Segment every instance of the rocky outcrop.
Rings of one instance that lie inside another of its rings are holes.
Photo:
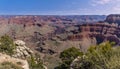
[[[80,28],[77,30],[77,33],[73,33],[73,35],[69,36],[68,37],[69,40],[77,40],[82,41],[82,39],[87,38],[91,38],[89,39],[96,38],[96,40],[98,44],[104,41],[108,41],[107,40],[116,42],[116,44],[119,44],[120,42],[120,38],[119,40],[120,36],[120,32],[119,34],[120,30],[120,27],[116,24],[101,23],[97,23],[95,24],[84,24],[76,26]]]
[[[33,52],[30,48],[26,47],[25,42],[21,40],[17,40],[14,42],[16,46],[15,55],[14,53],[13,57],[18,58],[24,58],[22,59],[29,57],[33,54]]]
[[[120,26],[120,14],[110,14],[112,15],[108,15],[105,21],[109,23],[118,23]]]
[[[28,60],[17,59],[19,58],[14,58],[8,55],[0,53],[0,63],[6,62],[10,62],[16,65],[18,65],[22,67],[24,69],[29,69],[29,65],[27,61]],[[19,62],[20,64],[21,65],[18,64]]]

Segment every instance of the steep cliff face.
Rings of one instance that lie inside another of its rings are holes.
[[[109,23],[116,23],[120,25],[120,14],[110,14],[112,15],[108,15],[105,21]]]
[[[87,38],[91,38],[89,39],[95,38],[97,43],[98,44],[104,41],[107,41],[108,40],[112,42],[113,41],[117,43],[115,44],[119,44],[120,42],[120,38],[119,40],[120,36],[120,32],[119,34],[120,30],[120,27],[116,24],[101,23],[98,23],[94,24],[84,24],[77,26],[80,28],[76,31],[79,31],[73,35],[68,37],[69,40],[77,40],[84,41],[81,39]]]

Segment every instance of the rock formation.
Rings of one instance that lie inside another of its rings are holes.
[[[120,39],[120,33],[119,33],[120,31],[120,27],[116,24],[101,23],[97,23],[95,24],[86,24],[78,25],[76,26],[80,28],[77,30],[74,31],[73,34],[74,35],[68,36],[69,41],[70,40],[72,40],[83,41],[85,38],[90,39],[96,38],[94,40],[96,40],[97,44],[98,44],[105,41],[109,40],[110,41],[116,42],[117,45],[119,45],[120,41],[119,37]],[[94,43],[96,41],[92,42]],[[76,33],[74,32],[76,31]]]
[[[25,42],[24,42],[21,40],[17,40],[14,42],[16,46],[15,55],[14,53],[13,57],[20,58],[25,58],[30,57],[33,53],[33,51],[27,47],[26,48]]]
[[[108,15],[105,21],[109,23],[116,23],[120,25],[120,14],[110,14],[112,15]]]
[[[8,55],[0,53],[0,63],[7,62],[12,62],[10,63],[17,64],[17,66],[19,62],[20,63],[19,67],[20,66],[24,69],[29,69],[29,65],[27,61],[28,60],[24,60],[16,58],[11,57]]]

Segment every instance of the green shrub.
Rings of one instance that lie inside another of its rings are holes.
[[[82,56],[83,54],[84,53],[80,52],[80,50],[74,47],[70,48],[66,50],[64,50],[64,51],[60,53],[60,57],[62,60],[62,64],[61,62],[60,66],[59,66],[54,69],[69,69],[70,67],[71,62],[76,58],[79,56]]]
[[[99,45],[93,46],[92,46],[89,48],[87,54],[86,52],[86,57],[83,58],[82,56],[79,60],[80,61],[75,62],[73,68],[76,69],[120,69],[120,47],[112,47],[113,45],[113,43],[107,42],[105,43],[103,43]]]
[[[64,50],[64,51],[60,53],[60,58],[64,61],[68,60],[72,60],[79,56],[83,55],[82,51],[81,53],[80,50],[74,47],[73,47],[71,48],[70,48],[66,50]]]
[[[39,55],[34,55],[36,56],[31,56],[28,60],[29,65],[30,69],[44,69],[42,60],[41,60]]]
[[[0,40],[0,51],[5,53],[9,55],[15,54],[14,53],[14,51],[16,47],[13,41],[9,36],[5,35],[1,37]]]
[[[91,46],[88,50],[83,56],[79,54],[79,55],[78,54],[78,50],[74,49],[76,48],[71,48],[64,51],[60,54],[60,58],[62,59],[62,64],[54,69],[70,69],[71,66],[69,65],[72,65],[72,68],[75,69],[120,69],[120,48],[119,46],[115,47],[111,47],[115,44],[114,43],[106,42],[95,46]],[[77,59],[78,60],[73,62],[74,59],[76,59],[76,57]],[[81,56],[79,57],[81,58],[77,58],[78,57],[76,56]]]

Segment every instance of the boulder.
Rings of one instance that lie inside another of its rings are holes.
[[[12,56],[18,58],[24,58],[22,59],[29,57],[33,54],[33,52],[30,48],[26,47],[25,42],[21,40],[17,40],[14,42],[16,46],[15,54]]]

